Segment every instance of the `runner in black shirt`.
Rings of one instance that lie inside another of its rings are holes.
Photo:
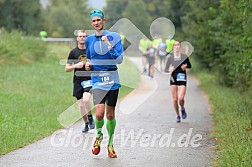
[[[88,132],[89,128],[94,130],[95,126],[91,112],[91,104],[90,100],[91,96],[91,91],[92,87],[90,73],[85,70],[86,54],[85,40],[87,36],[87,35],[84,30],[78,30],[77,37],[77,47],[71,50],[68,57],[67,63],[65,69],[66,73],[74,70],[73,85],[73,96],[76,97],[80,110],[82,116],[85,123],[85,125],[82,131],[83,133]],[[88,112],[88,117],[87,115]]]
[[[179,104],[181,107],[182,118],[185,119],[187,116],[184,105],[185,101],[184,99],[186,91],[186,85],[187,81],[186,68],[191,68],[191,64],[187,55],[181,53],[180,50],[180,44],[177,40],[174,44],[173,49],[174,47],[174,53],[171,53],[168,58],[165,70],[171,73],[170,83],[172,96],[173,98],[173,105],[177,115],[176,121],[180,123]]]

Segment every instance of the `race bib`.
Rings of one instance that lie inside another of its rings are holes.
[[[88,81],[82,81],[81,84],[83,88],[85,88],[92,87],[92,83],[91,80],[86,80]]]
[[[97,85],[101,86],[108,85],[113,85],[114,83],[113,77],[113,73],[108,72],[104,72],[104,73],[99,74],[97,77],[98,80]]]
[[[178,73],[177,76],[176,82],[177,81],[186,81],[186,74],[182,73]]]

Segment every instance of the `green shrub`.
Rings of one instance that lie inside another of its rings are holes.
[[[45,42],[31,36],[24,36],[23,32],[17,31],[15,30],[10,33],[1,28],[0,33],[0,64],[22,64],[31,63],[35,61],[37,61],[44,57],[45,57],[46,47],[46,46]]]

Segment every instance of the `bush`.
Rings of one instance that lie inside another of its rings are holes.
[[[9,33],[3,29],[1,29],[0,32],[0,64],[25,64],[40,60],[41,58],[45,57],[46,46],[45,42],[31,36],[26,36],[21,32],[16,30]]]

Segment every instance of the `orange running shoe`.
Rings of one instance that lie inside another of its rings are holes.
[[[113,158],[117,158],[117,156],[114,150],[114,147],[109,145],[108,148],[108,157]]]
[[[94,155],[98,155],[100,152],[100,147],[103,137],[102,135],[100,138],[96,138],[96,139],[93,145],[92,152]]]

